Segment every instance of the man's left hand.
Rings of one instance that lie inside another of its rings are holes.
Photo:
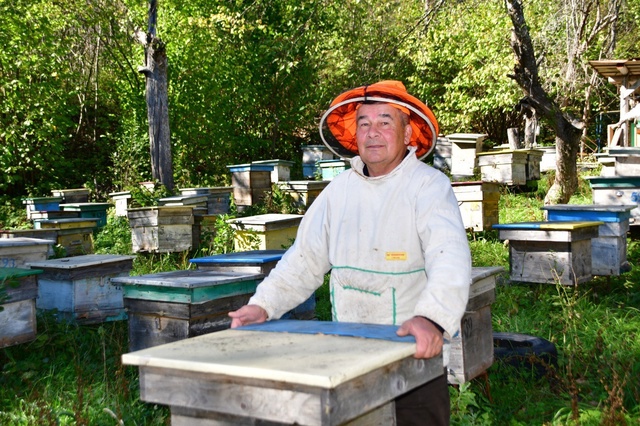
[[[416,341],[416,349],[415,358],[431,358],[439,355],[442,351],[444,341],[442,334],[434,324],[426,318],[416,316],[404,322],[397,331],[398,336],[404,336],[411,335],[415,337]]]

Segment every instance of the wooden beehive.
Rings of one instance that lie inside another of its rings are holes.
[[[109,196],[113,202],[115,209],[115,216],[122,216],[127,217],[127,212],[129,205],[132,200],[132,196],[130,191],[122,191],[118,192],[110,193]]]
[[[74,212],[81,218],[93,218],[97,219],[96,226],[100,228],[106,226],[107,222],[107,212],[109,208],[113,207],[113,205],[109,203],[91,202],[92,203],[87,202],[85,203],[69,203],[61,204],[60,206],[63,211],[70,212]]]
[[[231,195],[234,189],[233,187],[205,187],[201,188],[183,188],[179,190],[182,195],[207,195],[207,213],[210,215],[228,214],[230,210]]]
[[[0,268],[0,284],[4,285],[7,300],[0,302],[0,348],[35,340],[37,331],[36,309],[35,302],[37,296],[38,286],[37,277],[43,271],[23,268]]]
[[[614,170],[616,176],[640,176],[640,148],[636,147],[609,147],[608,154],[615,159]]]
[[[58,318],[82,324],[89,324],[126,319],[126,314],[124,310],[122,288],[111,283],[115,277],[128,276],[131,271],[134,257],[130,256],[93,254],[89,255],[69,257],[29,263],[30,268],[42,269],[43,273],[39,278],[37,308],[45,310],[56,310]]]
[[[227,220],[235,230],[234,243],[235,251],[242,251],[254,249],[259,250],[267,250],[288,248],[292,243],[296,236],[298,228],[303,216],[295,214],[282,214],[275,213],[271,214],[267,214],[243,217]]]
[[[591,280],[593,276],[591,264],[591,239],[598,237],[598,228],[603,222],[592,221],[576,222],[526,222],[494,225],[494,229],[499,229],[500,239],[509,241],[510,270],[510,280],[518,282],[560,284],[570,286],[581,284]]]
[[[41,220],[39,223],[41,229],[58,229],[57,234],[57,244],[64,248],[67,256],[85,255],[93,253],[93,231],[97,226],[98,218],[68,218],[66,219],[57,219]]]
[[[328,181],[316,181],[310,180],[308,181],[295,181],[281,182],[279,185],[280,189],[292,197],[296,205],[302,209],[307,209],[322,191],[330,182]]]
[[[487,135],[483,134],[465,133],[455,133],[447,136],[451,143],[451,173],[455,179],[472,177],[475,173],[475,170],[478,165],[477,155],[482,152],[482,143]]]
[[[232,175],[232,179],[233,193],[236,206],[240,212],[247,207],[258,203],[263,200],[271,188],[271,173],[274,167],[269,165],[249,164],[235,165],[227,166]]]
[[[637,205],[573,205],[561,204],[541,207],[546,211],[547,221],[599,221],[603,222],[598,229],[598,236],[591,239],[592,271],[593,275],[608,276],[616,276],[630,270],[630,266],[627,260],[627,235],[631,212]]]
[[[348,169],[350,169],[350,161],[345,159],[333,159],[329,160],[322,160],[317,162],[318,167],[320,168],[323,181],[330,181],[336,176]]]
[[[499,212],[500,188],[498,184],[489,182],[473,181],[471,182],[453,182],[452,185],[458,203],[465,228],[478,232],[489,230],[493,224],[499,223]]]
[[[472,380],[487,370],[493,363],[494,356],[492,324],[491,319],[491,305],[495,300],[496,277],[505,270],[501,267],[473,267],[469,294],[469,298],[464,315],[461,321],[459,334],[451,339],[450,356],[448,367],[448,381],[452,384],[460,384]]]
[[[636,207],[631,210],[630,226],[634,226],[640,224],[640,209],[638,205],[640,202],[640,176],[598,176],[592,177],[585,177],[589,182],[592,192],[592,198],[593,204],[602,205],[635,205]]]
[[[13,238],[0,238],[0,268],[24,268],[27,262],[45,260],[49,255],[53,242],[45,239],[20,237]]]
[[[127,213],[132,234],[132,251],[137,252],[155,252],[162,253],[186,251],[192,248],[193,239],[192,235],[194,219],[192,206],[155,206],[129,209]]]
[[[492,151],[478,154],[478,165],[481,171],[482,181],[499,183],[509,185],[525,185],[527,181],[527,153],[523,151],[513,150],[503,150],[501,151]]]
[[[272,166],[273,169],[270,175],[271,177],[271,182],[274,183],[281,181],[286,181],[290,180],[290,170],[294,163],[291,161],[276,159],[272,160],[267,160],[253,161],[251,164]]]
[[[113,280],[124,289],[124,302],[129,318],[129,350],[138,350],[228,328],[230,324],[229,311],[237,309],[246,304],[256,288],[258,281],[264,277],[260,274],[210,271],[205,270],[182,270],[137,276],[121,277]]]
[[[60,204],[62,201],[62,197],[28,197],[21,200],[26,207],[27,219],[31,220],[31,214],[36,211],[49,211],[60,210]]]

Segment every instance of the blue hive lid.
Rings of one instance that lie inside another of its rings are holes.
[[[190,259],[190,263],[201,264],[261,264],[275,261],[279,261],[282,257],[286,250],[257,250],[222,254],[198,258]]]

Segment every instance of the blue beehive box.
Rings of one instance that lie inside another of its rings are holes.
[[[198,269],[207,269],[216,271],[256,273],[267,276],[284,254],[286,250],[254,250],[252,251],[247,251],[223,254],[191,259],[190,262],[195,264]],[[284,315],[282,319],[311,319],[315,318],[315,307],[316,303],[314,294],[306,301],[296,308]]]
[[[60,204],[62,201],[62,197],[28,197],[21,200],[26,206],[27,215],[27,219],[31,220],[33,218],[31,216],[33,212],[40,211],[55,211],[60,210]]]

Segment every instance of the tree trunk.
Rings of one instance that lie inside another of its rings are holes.
[[[172,164],[172,156],[170,140],[170,132],[168,110],[167,62],[165,46],[159,39],[153,38],[147,48],[147,55],[146,90],[146,99],[147,105],[152,173],[153,179],[158,181],[171,191],[174,187]]]
[[[152,177],[163,185],[171,192],[174,188],[168,107],[168,85],[167,68],[168,64],[165,45],[156,35],[157,2],[153,0],[149,4],[148,30],[146,34],[140,32],[137,34],[139,41],[145,45],[145,66],[138,69],[146,76],[146,97],[149,132]]]
[[[551,100],[539,81],[537,61],[528,29],[524,17],[521,0],[505,0],[506,7],[514,27],[511,42],[516,58],[513,78],[523,90],[525,97],[520,103],[534,109],[538,117],[549,123],[556,135],[557,162],[555,179],[545,198],[545,204],[552,204],[567,203],[577,188],[578,182],[576,163],[583,123],[572,118],[563,112],[555,101]]]

